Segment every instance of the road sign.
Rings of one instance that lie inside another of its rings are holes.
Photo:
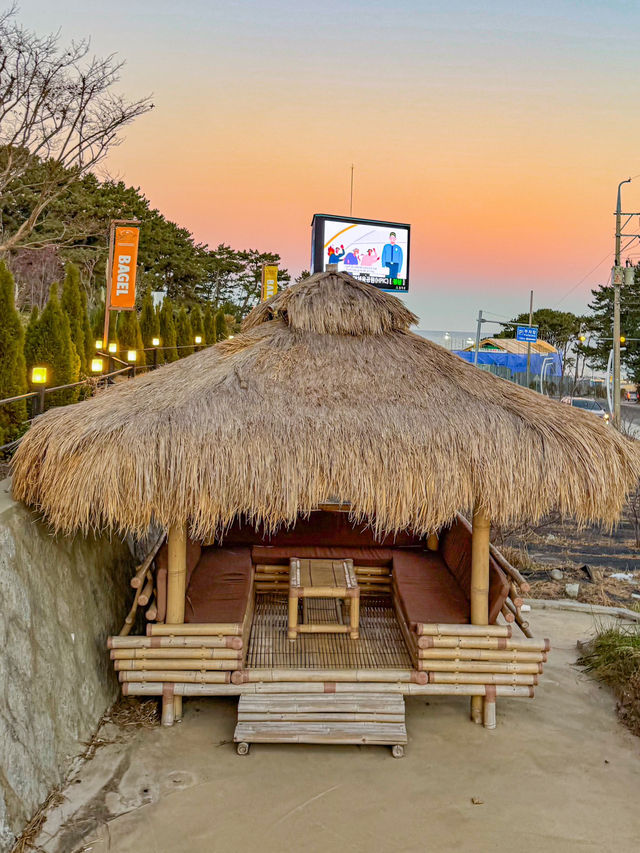
[[[518,325],[517,328],[516,339],[522,342],[533,343],[538,340],[538,326]]]

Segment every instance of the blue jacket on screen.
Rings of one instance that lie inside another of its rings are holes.
[[[397,269],[399,274],[403,261],[403,252],[401,247],[397,244],[388,243],[384,247],[382,252],[381,263],[382,266],[389,266],[396,263],[398,265]]]

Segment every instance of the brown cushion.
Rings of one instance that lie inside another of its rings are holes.
[[[440,554],[436,552],[419,553],[404,551],[395,551],[393,557],[393,583],[406,621],[412,626],[418,623],[469,623],[469,601],[453,576],[448,570]]]
[[[252,566],[250,547],[224,548],[206,547],[188,585],[186,597],[185,622],[202,623],[242,623],[248,606],[251,589]]]
[[[311,546],[293,545],[280,546],[266,545],[255,545],[251,548],[253,564],[266,564],[273,565],[288,562],[291,557],[298,557],[302,559],[352,559],[354,565],[377,566],[391,565],[393,556],[393,550],[389,548],[315,545]]]
[[[348,513],[324,511],[313,511],[308,518],[299,518],[293,528],[280,530],[272,536],[265,536],[262,525],[256,530],[253,526],[236,521],[225,534],[223,544],[266,544],[276,546],[300,545],[311,546],[321,543],[325,546],[348,546],[414,547],[423,544],[423,537],[416,535],[409,531],[402,531],[396,534],[380,538],[376,538],[371,528],[361,523],[355,525],[348,517]]]
[[[471,571],[472,532],[470,524],[464,519],[459,516],[451,527],[440,534],[440,551],[449,569],[456,578],[460,586],[467,596],[470,597]],[[490,556],[489,587],[489,621],[492,625],[496,620],[509,593],[508,581],[504,573],[495,560]]]

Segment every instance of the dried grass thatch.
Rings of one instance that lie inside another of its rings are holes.
[[[15,456],[13,488],[15,497],[41,509],[54,527],[65,532],[112,527],[125,532],[144,532],[153,520],[164,526],[187,521],[196,539],[220,533],[238,513],[271,529],[292,522],[333,495],[350,504],[353,518],[389,532],[409,527],[426,532],[439,528],[481,500],[496,523],[510,524],[519,519],[536,520],[554,508],[581,521],[614,522],[640,473],[639,446],[583,411],[562,405],[475,368],[444,349],[408,331],[415,317],[396,299],[341,273],[318,274],[270,299],[251,312],[242,335],[76,405],[52,410],[35,421]]]

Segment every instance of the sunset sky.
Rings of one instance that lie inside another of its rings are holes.
[[[405,302],[419,315],[421,329],[472,329],[479,308],[505,319],[528,308],[529,291],[534,288],[536,305],[584,312],[590,288],[607,279],[612,261],[615,196],[618,181],[640,173],[640,76],[637,71],[640,3],[581,0],[478,2],[411,0],[182,1],[20,0],[20,20],[41,34],[60,28],[64,41],[89,35],[96,54],[118,53],[126,62],[120,89],[131,97],[152,93],[157,108],[128,129],[122,145],[111,153],[104,167],[111,175],[141,187],[154,206],[208,244],[277,251],[293,274],[309,266],[312,213],[348,214],[350,165],[355,164],[354,215],[412,224],[411,292]],[[624,189],[624,209],[640,211],[640,176]]]

